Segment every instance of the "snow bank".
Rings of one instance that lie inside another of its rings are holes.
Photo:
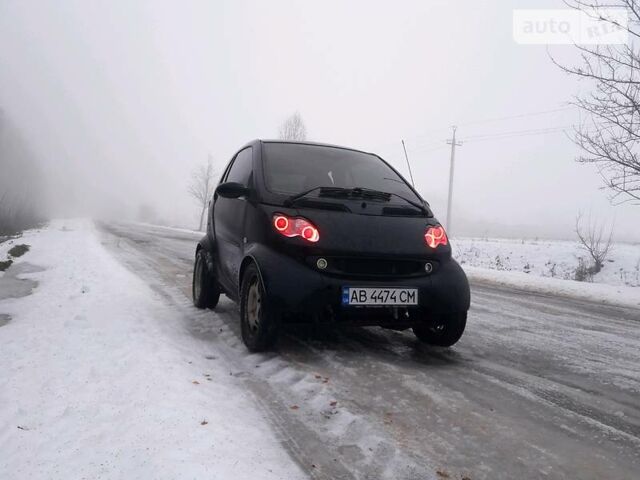
[[[548,240],[481,238],[456,238],[452,241],[454,257],[462,264],[502,271],[515,271],[537,276],[573,280],[580,258],[587,264],[591,263],[587,253],[577,242]],[[640,287],[640,245],[624,243],[615,243],[601,272],[593,276],[592,282],[620,286]]]
[[[471,282],[489,283],[495,285],[500,285],[536,293],[567,297],[575,299],[610,305],[640,308],[640,288],[634,287],[616,286],[542,277],[519,272],[494,270],[463,265],[463,268]]]
[[[557,295],[606,304],[636,307],[640,307],[640,245],[616,243],[601,272],[595,275],[591,282],[580,282],[573,280],[580,257],[587,262],[587,253],[575,242],[546,240],[457,238],[452,241],[454,256],[462,266],[470,280],[507,286],[537,293]]]
[[[305,477],[279,444],[268,425],[222,359],[195,353],[204,349],[179,325],[178,314],[162,303],[158,295],[116,261],[103,248],[89,221],[55,222],[39,233],[26,231],[20,242],[31,244],[31,251],[18,260],[42,266],[46,270],[26,275],[40,283],[32,295],[0,302],[0,313],[11,315],[8,323],[0,323],[0,351],[3,357],[0,372],[0,478],[154,478],[226,478],[292,479]]]

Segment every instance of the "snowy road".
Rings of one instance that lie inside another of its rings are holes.
[[[217,311],[200,312],[189,301],[192,260],[197,235],[158,227],[121,224],[101,226],[104,245],[178,310],[185,334],[207,340],[205,349],[193,352],[194,357],[222,357],[237,369],[232,374],[242,378],[260,410],[273,425],[284,447],[312,478],[351,479],[505,479],[524,478],[637,479],[640,475],[640,311],[602,306],[479,285],[472,286],[472,304],[467,330],[460,343],[450,350],[422,346],[411,334],[375,329],[358,329],[326,334],[291,334],[283,338],[276,353],[249,356],[239,338],[237,306],[223,296]]]

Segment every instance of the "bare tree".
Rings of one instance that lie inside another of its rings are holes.
[[[587,120],[576,128],[574,141],[584,152],[576,159],[580,162],[596,164],[606,186],[612,191],[611,200],[617,203],[628,201],[640,204],[640,53],[638,46],[640,35],[640,0],[566,0],[568,5],[600,21],[605,31],[626,30],[630,41],[626,44],[616,45],[576,46],[581,55],[581,64],[577,66],[560,65],[556,60],[552,59],[565,72],[592,83],[593,89],[587,94],[576,97],[572,103],[587,113]],[[613,6],[628,12],[629,22],[625,27],[611,14]]]
[[[583,248],[590,256],[594,263],[593,267],[589,273],[594,274],[600,272],[608,256],[612,246],[613,230],[613,226],[606,232],[604,222],[600,223],[592,220],[591,214],[589,214],[586,225],[583,225],[583,217],[580,212],[576,218],[576,233],[580,243]]]
[[[214,176],[215,174],[211,156],[209,156],[207,163],[203,165],[200,165],[193,170],[191,177],[192,177],[188,189],[189,194],[196,200],[201,209],[199,228],[199,231],[203,229],[204,218],[209,201],[213,195],[214,187]]]
[[[280,125],[279,138],[285,140],[303,141],[306,140],[307,133],[305,124],[299,112],[295,112]]]

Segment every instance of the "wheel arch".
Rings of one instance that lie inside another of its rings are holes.
[[[208,235],[204,235],[198,242],[196,248],[196,253],[195,251],[196,255],[200,250],[205,249],[205,251],[212,252],[213,250],[213,242],[210,240]]]
[[[260,266],[258,259],[252,254],[247,254],[243,259],[239,270],[238,285],[239,292],[238,293],[238,298],[240,298],[240,291],[242,284],[242,280],[246,269],[251,263],[255,264],[258,271],[259,276],[266,293],[267,289],[267,285]]]
[[[196,258],[201,250],[204,250],[205,254],[207,269],[209,273],[215,276],[216,274],[214,263],[215,249],[215,244],[209,235],[204,235],[198,242],[196,246],[195,254]]]

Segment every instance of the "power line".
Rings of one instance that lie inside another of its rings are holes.
[[[413,152],[428,153],[446,148],[446,146],[441,144],[441,145],[430,148],[425,150],[424,148],[412,149],[408,149]]]
[[[432,134],[436,132],[443,132],[443,135],[446,128],[444,127],[440,127],[431,129],[425,131],[421,134],[409,137],[405,137],[405,139],[417,139],[428,140],[436,137]]]
[[[537,116],[560,112],[572,110],[576,108],[575,106],[571,106],[567,106],[551,109],[524,113],[500,117],[476,120],[459,124],[457,126],[466,126],[473,125],[496,122],[507,120]],[[431,135],[424,135],[433,132],[438,132],[443,130],[443,128],[435,128],[426,131],[425,134],[418,135],[411,137],[405,137],[405,139],[413,139],[420,138],[426,140],[434,137]]]
[[[574,106],[565,106],[557,108],[524,113],[507,116],[484,119],[467,122],[458,125],[463,126],[476,125],[514,119],[531,117],[555,113],[571,110],[577,108]],[[428,147],[436,144],[431,141],[438,138],[431,133],[442,132],[446,128],[440,127],[427,130],[422,134],[408,137],[404,137],[405,141],[416,140],[416,142],[410,142],[413,144],[418,143],[418,145],[409,147],[408,151],[416,151],[424,147]],[[391,147],[397,143],[391,142],[387,144],[380,144],[376,147],[379,149],[383,147]],[[478,135],[471,137],[467,137],[465,141],[479,137]],[[420,144],[425,141],[427,144]],[[431,150],[437,150],[435,148]]]
[[[556,133],[562,133],[568,130],[576,128],[576,125],[565,125],[567,126],[544,127],[544,128],[520,130],[492,133],[494,134],[481,134],[462,138],[464,141],[473,143],[491,140],[498,140],[529,136],[544,135]],[[421,151],[423,153],[438,150],[444,146],[435,146],[439,143],[432,143],[425,146],[435,145],[434,147],[425,151],[423,147],[411,148],[408,150],[415,152]]]
[[[484,138],[474,139],[476,138],[470,139],[472,140],[465,139],[466,142],[472,142],[472,143],[485,141],[489,140],[498,140],[514,138],[519,137],[540,135],[544,135],[558,133],[566,133],[570,128],[574,128],[574,126],[570,126],[568,127],[559,127],[551,128],[547,130],[534,131],[527,133],[521,133],[517,134],[507,135],[488,136]],[[589,132],[589,133],[597,131],[597,127],[591,129],[580,130],[583,132]]]
[[[498,137],[486,138],[474,140],[469,140],[470,143],[475,143],[496,140],[494,141],[504,140],[522,137],[531,136],[538,136],[555,134],[562,133],[567,133],[567,129],[560,129],[556,130],[552,130],[545,132],[534,133],[514,135],[510,135]]]
[[[549,133],[566,130],[574,127],[572,125],[568,125],[566,126],[561,126],[547,127],[532,129],[516,130],[486,134],[473,135],[468,137],[465,137],[464,141],[476,141],[482,139],[486,139],[503,137],[508,136],[521,136],[541,134]]]
[[[444,148],[444,144],[445,140],[444,139],[440,141],[435,142],[421,146],[407,146],[407,150],[411,152],[420,152],[425,153],[443,148]]]
[[[508,116],[485,119],[463,123],[459,126],[466,126],[479,124],[486,123],[496,122],[506,120],[536,116],[565,111],[571,110],[577,107],[573,106],[568,106],[564,107],[541,111],[531,112],[519,114]]]
[[[445,137],[443,134],[442,136],[436,137],[432,137],[426,138],[422,140],[416,141],[412,141],[411,143],[414,149],[415,148],[423,148],[432,146],[437,144],[441,144],[444,141]]]

